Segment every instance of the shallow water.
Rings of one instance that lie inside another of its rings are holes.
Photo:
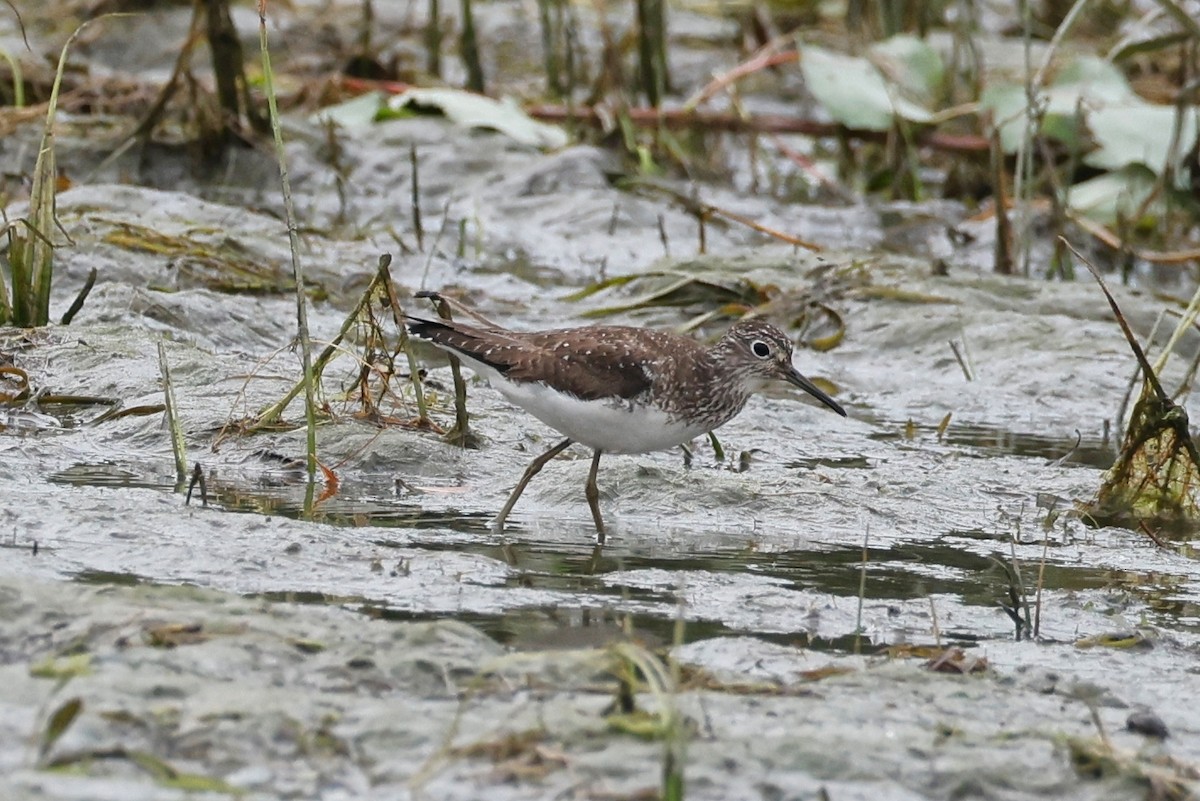
[[[996,277],[974,266],[987,243],[947,253],[945,226],[966,217],[956,205],[816,208],[722,185],[701,187],[713,201],[827,246],[821,257],[798,253],[738,226],[710,226],[707,255],[695,254],[695,219],[657,197],[618,190],[609,179],[612,155],[586,146],[547,155],[427,117],[342,134],[344,175],[331,174],[312,121],[288,121],[307,275],[326,297],[311,307],[315,340],[331,339],[385,251],[404,299],[422,287],[460,286],[485,315],[519,328],[584,323],[584,312],[629,298],[616,291],[571,304],[562,299],[591,280],[661,267],[739,274],[836,307],[848,324],[845,341],[831,352],[798,351],[799,369],[831,383],[851,415],[843,420],[784,391],[757,400],[719,433],[726,459],[699,441],[689,468],[678,451],[603,459],[599,482],[611,539],[598,554],[583,491],[587,454],[569,450],[531,484],[501,538],[488,525],[523,468],[555,435],[473,380],[468,395],[480,449],[459,450],[429,433],[356,420],[351,359],[331,366],[324,388],[333,419],[318,430],[320,458],[340,479],[336,492],[304,485],[301,431],[220,438],[217,431],[279,397],[297,377],[292,298],[285,292],[223,292],[200,265],[122,245],[114,233],[145,230],[240,256],[271,274],[287,275],[287,245],[266,156],[244,151],[219,185],[193,186],[167,151],[135,170],[130,160],[59,197],[59,217],[75,245],[61,249],[53,311],[64,309],[92,266],[101,279],[74,325],[30,333],[0,332],[0,348],[26,370],[35,389],[104,399],[85,405],[32,404],[0,420],[0,596],[7,625],[0,635],[0,785],[11,798],[172,798],[187,794],[115,760],[65,773],[46,770],[26,745],[56,703],[75,693],[87,707],[58,750],[139,747],[261,798],[431,797],[550,798],[581,792],[628,794],[657,785],[661,743],[611,733],[601,714],[614,691],[603,647],[633,636],[717,677],[715,685],[678,694],[696,729],[688,761],[689,798],[932,798],[1131,798],[1130,770],[1094,782],[1073,772],[1063,742],[1097,737],[1091,711],[1122,750],[1200,761],[1200,726],[1183,699],[1200,691],[1200,574],[1188,545],[1162,550],[1136,531],[1088,527],[1073,506],[1090,498],[1113,457],[1115,420],[1134,362],[1095,287]],[[568,762],[533,780],[497,773],[487,757],[457,754],[429,773],[448,736],[467,745],[538,727]],[[205,467],[209,504],[184,504],[161,414],[100,418],[109,408],[161,404],[157,343],[165,342],[191,459]],[[961,646],[990,665],[981,677],[930,673],[918,659],[877,655],[897,646]],[[409,145],[421,156],[427,253],[404,253],[395,240],[416,241],[397,198],[407,198]],[[200,622],[218,635],[170,649],[146,644],[147,631],[162,622]],[[30,667],[75,653],[88,655],[91,670],[57,687]],[[1130,713],[1145,708],[1160,716],[1173,736],[1163,745],[1122,729]],[[1149,331],[1162,302],[1146,294],[1117,289],[1136,330]],[[448,370],[430,364],[435,420],[450,425]],[[688,314],[664,309],[615,316],[616,322],[679,326]],[[86,163],[95,145],[65,136],[63,163]],[[1015,615],[1038,620],[1038,638],[1017,637],[1011,573],[1019,578]],[[158,168],[154,189],[102,182]],[[971,362],[969,381],[948,344],[953,339]],[[406,420],[416,414],[407,396],[389,413]]]
[[[170,328],[168,354],[192,458],[205,465],[209,505],[182,506],[160,415],[128,417],[92,424],[107,406],[56,412],[57,427],[11,430],[0,440],[5,516],[12,534],[2,564],[25,594],[45,581],[68,581],[111,594],[185,585],[306,609],[339,608],[390,626],[456,620],[519,652],[603,647],[632,631],[642,642],[678,645],[688,663],[731,678],[758,675],[746,655],[771,646],[793,656],[760,657],[765,680],[791,682],[830,661],[873,674],[870,695],[885,698],[905,685],[854,660],[900,644],[958,646],[988,658],[998,682],[1033,671],[1046,678],[1005,689],[1005,705],[1058,686],[1067,698],[1079,682],[1102,687],[1111,727],[1120,729],[1125,709],[1149,707],[1171,728],[1174,754],[1196,757],[1200,741],[1189,713],[1173,703],[1199,645],[1200,575],[1185,554],[1162,551],[1134,532],[1088,528],[1071,509],[1091,495],[1113,454],[1104,438],[1127,379],[1126,347],[1084,286],[930,277],[915,260],[882,263],[873,280],[939,293],[950,302],[936,306],[849,299],[850,336],[834,352],[796,357],[804,372],[832,380],[851,415],[845,421],[788,395],[759,399],[719,434],[727,457],[720,463],[708,443],[698,443],[689,469],[679,452],[604,459],[599,479],[611,540],[598,556],[582,489],[589,460],[574,451],[550,464],[518,504],[504,538],[493,535],[488,524],[527,461],[553,439],[550,433],[477,382],[468,386],[479,450],[459,450],[426,433],[355,422],[350,404],[337,401],[342,418],[319,429],[321,459],[337,471],[340,485],[306,517],[301,432],[225,438],[216,453],[209,446],[224,420],[269,401],[287,386],[294,356],[262,366],[269,336],[286,337],[287,298],[222,296],[200,288],[149,297],[134,279],[157,268],[122,253],[130,279],[101,286],[76,325],[47,332],[17,353],[38,385],[144,405],[160,401],[154,343]],[[526,326],[562,321],[563,305],[543,293],[521,308],[495,284],[482,299],[486,313]],[[113,215],[151,213],[123,208],[90,211],[98,196],[85,188],[63,196],[62,211],[80,240]],[[1007,565],[1018,564],[1030,618],[1038,617],[1038,643],[1016,648]],[[947,332],[969,338],[977,379],[968,383],[945,349]],[[753,270],[768,278],[797,273],[797,257],[768,251]],[[803,713],[842,722],[873,713],[838,700]],[[86,691],[121,707],[142,703],[103,684],[104,670]],[[1076,640],[1109,637],[1145,642],[1146,648],[1079,648]],[[423,734],[404,732],[433,749],[449,720],[436,712]],[[314,328],[330,333],[341,315],[339,305],[314,307]],[[763,775],[791,775],[775,755],[758,751]],[[225,235],[247,236],[265,222],[245,215]],[[309,720],[324,701],[295,701],[295,713]],[[1149,316],[1149,300],[1128,294],[1131,315]],[[389,785],[417,770],[411,765],[371,780]],[[711,778],[714,796],[731,791],[730,779]],[[17,779],[21,793],[40,783],[36,772]],[[1076,726],[1074,712],[1049,724],[1060,731]],[[695,760],[691,775],[705,777],[712,765]],[[206,773],[240,777],[202,760]],[[1062,782],[1027,794],[1064,793]],[[754,719],[754,705],[726,714]],[[122,207],[140,196],[123,188]],[[442,367],[430,379],[448,387]],[[346,764],[364,767],[352,748]],[[59,786],[48,797],[73,797]]]

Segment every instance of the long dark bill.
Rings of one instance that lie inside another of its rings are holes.
[[[843,417],[848,415],[841,405],[793,368],[786,377],[787,382],[802,389],[817,399],[826,406]]]

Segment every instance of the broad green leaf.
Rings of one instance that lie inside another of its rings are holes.
[[[800,66],[808,89],[834,120],[851,128],[881,131],[890,130],[896,117],[919,123],[931,122],[933,116],[927,109],[906,98],[898,85],[889,85],[877,67],[865,58],[848,56],[811,45],[801,45]]]
[[[1106,60],[1093,56],[1081,56],[1063,67],[1052,82],[1052,105],[1056,111],[1073,111],[1076,97],[1085,97],[1091,102],[1099,104],[1119,102],[1135,99],[1136,95],[1128,84],[1122,72]]]
[[[1009,154],[1017,151],[1025,134],[1027,122],[1026,107],[1026,92],[1023,86],[1015,84],[999,84],[986,87],[981,95],[980,108],[990,113],[992,127],[998,130],[1002,149]]]
[[[1045,109],[1041,132],[1070,146],[1082,148],[1086,143],[1086,133],[1078,128],[1078,116],[1085,115],[1092,109],[1111,103],[1137,101],[1122,74],[1109,63],[1094,57],[1082,57],[1064,67],[1039,97]],[[986,88],[981,98],[981,106],[991,112],[994,125],[999,126],[1002,145],[1006,152],[1016,152],[1026,132],[1027,93],[1025,86],[1018,84],[998,84]]]
[[[1072,186],[1069,193],[1068,206],[1075,212],[1103,224],[1110,224],[1121,218],[1128,220],[1140,209],[1155,188],[1155,174],[1144,166],[1133,165],[1124,169],[1107,173]],[[1152,214],[1161,211],[1161,204],[1155,201],[1148,211]]]
[[[387,108],[394,113],[418,108],[438,110],[451,121],[464,127],[493,129],[521,143],[536,147],[548,149],[563,147],[570,142],[566,132],[561,128],[534,120],[514,103],[497,101],[481,95],[456,89],[442,88],[429,89],[413,88],[393,97],[388,101]]]
[[[936,101],[943,86],[945,71],[941,56],[923,40],[907,35],[898,35],[872,45],[868,50],[868,57],[887,80],[898,87],[910,98],[930,106]]]
[[[367,127],[376,120],[386,100],[382,92],[372,91],[338,104],[321,109],[311,116],[316,123],[332,122],[344,128],[352,130]]]
[[[1190,151],[1197,139],[1196,107],[1185,109],[1177,151],[1172,155],[1170,145],[1177,110],[1173,107],[1148,103],[1135,94],[1119,70],[1105,60],[1090,56],[1080,58],[1065,67],[1040,97],[1045,106],[1040,133],[1081,154],[1085,164],[1102,169],[1115,170],[1137,164],[1147,166],[1157,174],[1165,169],[1172,157]],[[1027,91],[1020,84],[990,86],[983,94],[980,105],[991,112],[993,125],[998,126],[1002,145],[1006,152],[1016,152],[1026,134]]]
[[[1127,101],[1098,108],[1087,116],[1087,125],[1097,148],[1083,159],[1089,166],[1113,170],[1140,163],[1160,174],[1174,155],[1190,152],[1197,138],[1197,121],[1196,108],[1183,115],[1179,141],[1173,155],[1171,145],[1177,110],[1174,106],[1169,106]],[[1186,177],[1179,175],[1181,183]]]

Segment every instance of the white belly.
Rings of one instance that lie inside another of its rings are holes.
[[[491,384],[507,398],[546,424],[573,440],[588,447],[610,453],[640,453],[671,448],[707,432],[706,427],[671,419],[663,412],[651,406],[634,406],[624,401],[584,401],[557,392],[540,383],[514,383],[500,377],[492,377]]]
[[[572,440],[588,447],[610,453],[641,453],[672,448],[708,432],[709,427],[670,419],[668,415],[654,407],[644,406],[633,407],[626,401],[584,401],[555,391],[540,383],[513,383],[491,366],[449,349],[443,348],[457,356],[464,364],[480,375],[511,402]]]

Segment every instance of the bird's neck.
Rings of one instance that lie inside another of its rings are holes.
[[[752,393],[743,376],[728,369],[730,354],[721,347],[719,342],[688,366],[692,372],[691,380],[709,413],[713,428],[720,426],[738,414],[745,405]]]

